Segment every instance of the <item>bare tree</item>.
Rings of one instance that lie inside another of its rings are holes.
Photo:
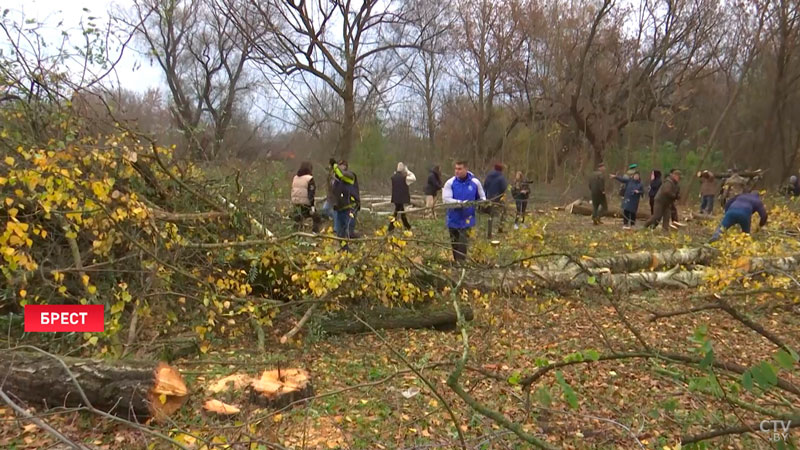
[[[710,63],[715,56],[720,38],[715,32],[719,22],[719,13],[716,3],[711,1],[659,0],[642,3],[642,8],[631,17],[632,10],[618,8],[612,0],[605,0],[595,10],[589,9],[590,18],[583,9],[562,9],[557,5],[550,7],[559,11],[551,15],[568,31],[550,36],[549,46],[562,46],[558,53],[564,60],[563,81],[552,94],[568,111],[575,128],[583,134],[591,145],[595,162],[602,162],[606,150],[623,129],[633,122],[651,120],[656,109],[677,110],[691,94],[690,83],[714,72]],[[637,24],[633,31],[625,32],[625,24]]]
[[[245,67],[250,57],[250,48],[227,17],[214,10],[212,2],[205,0],[135,0],[132,13],[120,19],[134,28],[142,40],[149,56],[155,60],[163,71],[172,101],[173,115],[186,140],[187,146],[192,152],[208,158],[216,158],[221,152],[226,134],[231,126],[235,104],[238,96],[252,87],[247,81]],[[210,132],[206,133],[207,124]]]
[[[513,60],[518,57],[524,40],[519,32],[521,14],[519,4],[513,0],[494,2],[486,0],[463,0],[457,6],[457,18],[452,35],[453,47],[458,50],[459,64],[453,65],[452,76],[458,80],[472,105],[473,112],[469,132],[473,142],[473,160],[475,164],[483,163],[495,153],[488,150],[487,131],[496,115],[497,102],[502,93],[502,81]]]
[[[420,34],[414,26],[405,5],[395,0],[383,1],[378,0],[319,2],[266,0],[218,0],[226,13],[234,22],[253,50],[257,62],[273,70],[280,76],[297,80],[298,84],[289,88],[292,94],[321,85],[335,93],[342,103],[342,116],[340,120],[340,134],[335,153],[343,158],[349,156],[353,147],[355,128],[359,117],[376,102],[376,98],[393,85],[390,81],[398,64],[392,57],[394,50],[420,47]]]

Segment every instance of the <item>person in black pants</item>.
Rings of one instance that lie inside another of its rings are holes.
[[[519,222],[524,223],[527,206],[530,193],[530,181],[524,179],[524,174],[520,171],[516,171],[514,182],[512,189],[512,197],[514,198],[516,206],[516,214],[514,222],[514,227],[517,228]]]
[[[650,207],[650,211],[651,217],[654,213],[654,201],[655,197],[663,182],[662,177],[661,171],[657,170],[652,170],[650,180],[650,186],[648,194]]]
[[[411,204],[409,185],[417,180],[415,175],[400,161],[397,166],[397,170],[391,178],[392,191],[391,200],[395,207],[393,215],[394,220],[390,225],[390,231],[396,227],[398,214],[400,215],[400,219],[406,229],[412,229],[404,210],[404,204]]]

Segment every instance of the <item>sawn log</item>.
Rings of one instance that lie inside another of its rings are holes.
[[[165,363],[126,361],[114,362],[66,357],[58,357],[67,366],[89,401],[92,407],[134,421],[141,422],[149,418],[162,419],[176,412],[187,398],[188,390],[179,372]],[[89,406],[83,401],[71,376],[57,359],[43,354],[21,351],[13,351],[4,355],[4,363],[0,365],[0,377],[3,381],[3,389],[18,398],[33,404],[47,408]]]

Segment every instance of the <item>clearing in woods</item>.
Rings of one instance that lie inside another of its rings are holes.
[[[792,359],[800,334],[794,279],[778,283],[776,275],[721,272],[704,277],[702,286],[689,289],[656,285],[649,289],[610,289],[604,285],[603,270],[587,278],[581,289],[538,288],[535,280],[505,291],[485,292],[460,287],[456,297],[474,310],[474,319],[465,326],[470,348],[466,368],[459,381],[471,398],[521,426],[517,431],[538,436],[542,445],[575,448],[680,448],[680,441],[710,431],[797,415],[797,359],[783,360],[782,348],[713,304],[721,298],[785,343]],[[528,448],[512,429],[465,404],[446,383],[464,349],[461,332],[401,329],[326,336],[322,324],[329,316],[347,314],[339,304],[312,314],[304,329],[281,346],[279,339],[296,324],[304,309],[296,308],[267,332],[260,349],[249,329],[237,339],[214,338],[204,353],[172,360],[194,393],[168,425],[153,425],[188,448],[306,448],[311,449],[442,448]],[[538,254],[563,253],[582,260],[638,252],[703,247],[716,222],[693,222],[679,232],[623,231],[619,220],[606,218],[604,225],[593,227],[589,218],[538,206],[523,228],[499,235],[500,245],[492,246],[486,241],[483,215],[464,273],[530,271],[539,259],[518,260]],[[213,388],[213,381],[227,375],[258,378],[264,368],[289,370],[305,368],[313,381],[313,397],[292,407],[250,401],[244,382]],[[775,206],[773,225],[751,239],[733,232],[713,247],[723,250],[709,267],[736,267],[756,247],[783,255],[798,251],[796,231],[790,225],[797,213]],[[399,232],[389,238],[411,262],[458,281],[460,268],[450,268],[447,236],[441,220],[413,218],[414,234]],[[79,417],[74,413],[49,416],[50,423],[72,436],[86,436],[91,448],[166,448],[173,445],[101,418]],[[17,436],[10,409],[1,409],[6,428],[0,438],[7,448],[42,448],[53,440],[33,425]],[[773,434],[758,431],[750,434],[734,433],[711,442],[721,448],[769,448]],[[231,415],[198,414],[210,397],[231,404]],[[362,213],[361,229],[369,236],[386,220]],[[352,244],[354,258],[369,258],[374,242]],[[639,267],[632,271],[699,269],[689,264],[679,267]],[[451,289],[444,286],[433,297],[447,306]],[[656,314],[694,308],[701,310],[659,319]],[[346,310],[362,314],[369,305],[349,303]],[[769,382],[771,368],[785,385],[785,390]],[[313,249],[330,243],[308,239],[304,248]],[[684,355],[690,362],[672,359],[670,355]],[[559,361],[564,366],[542,370]]]

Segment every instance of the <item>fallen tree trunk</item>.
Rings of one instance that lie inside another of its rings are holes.
[[[700,264],[707,264],[720,253],[712,247],[697,247],[670,250],[659,252],[649,252],[645,251],[612,256],[594,258],[584,257],[579,261],[565,257],[554,263],[535,267],[536,270],[574,270],[579,269],[578,262],[585,268],[606,268],[615,273],[627,273],[645,270],[651,270],[662,267],[673,267],[677,265]]]
[[[703,284],[706,279],[714,273],[714,269],[692,270],[681,270],[677,264],[673,269],[665,271],[627,273],[613,273],[606,267],[587,267],[583,269],[576,267],[563,270],[514,269],[510,270],[486,270],[470,273],[463,283],[466,287],[485,291],[494,290],[511,289],[528,286],[555,290],[564,289],[578,289],[592,286],[607,287],[615,290],[638,291],[659,288],[693,288]],[[783,257],[763,257],[743,258],[733,265],[744,274],[755,274],[766,271],[793,271],[800,267],[800,255]]]
[[[565,211],[571,214],[591,216],[593,212],[592,203],[579,199],[564,207]],[[611,207],[610,205],[608,210],[604,211],[603,217],[607,217],[622,218],[622,215],[620,211],[620,207]],[[640,220],[646,220],[650,218],[649,212],[640,210],[637,213],[636,218]]]
[[[658,288],[690,288],[700,286],[707,272],[701,270],[681,271],[676,268],[668,271],[625,273],[610,273],[606,268],[598,269],[551,271],[525,270],[508,271],[504,274],[493,271],[485,271],[480,274],[473,274],[468,281],[464,280],[464,285],[472,289],[487,290],[512,289],[526,286],[556,290],[563,289],[578,289],[592,286],[607,287],[615,290],[636,291]]]
[[[443,306],[435,308],[414,310],[399,308],[386,308],[371,312],[359,313],[360,317],[375,329],[395,329],[399,328],[414,329],[432,328],[443,330],[455,329],[457,322],[457,317],[454,309],[448,306]],[[328,319],[322,323],[322,330],[329,334],[359,333],[370,331],[368,327],[354,318],[340,318]],[[462,311],[466,320],[473,320],[473,309],[468,305],[462,305]]]
[[[79,393],[82,390],[92,407],[139,423],[148,418],[162,419],[171,415],[179,409],[188,396],[188,390],[179,372],[165,363],[122,361],[114,363],[104,361],[66,357],[55,358],[41,354],[19,351],[6,354],[6,363],[0,365],[0,376],[4,390],[25,401],[47,407],[68,407],[87,406]],[[66,365],[72,375],[66,371],[60,360]],[[80,386],[80,390],[75,386],[75,380]]]

